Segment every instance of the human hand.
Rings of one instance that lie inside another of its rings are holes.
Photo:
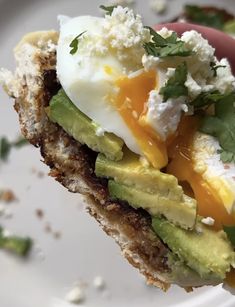
[[[166,24],[162,24],[154,26],[154,30],[159,30],[164,27],[165,27],[176,32],[177,32],[180,36],[183,32],[191,30],[195,30],[201,33],[203,37],[207,39],[211,45],[215,48],[216,52],[216,56],[220,59],[223,58],[227,58],[231,65],[234,75],[235,73],[235,39],[234,39],[228,35],[218,30],[211,28],[203,26],[185,23],[168,23]]]

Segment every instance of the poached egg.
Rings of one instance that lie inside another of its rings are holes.
[[[146,158],[155,167],[160,169],[168,163],[165,141],[168,135],[172,134],[177,127],[182,113],[181,102],[177,101],[177,106],[167,102],[164,106],[160,99],[154,104],[151,92],[158,92],[167,79],[167,69],[153,69],[147,70],[143,68],[142,59],[144,52],[143,43],[150,40],[149,30],[144,28],[141,21],[130,11],[120,8],[121,13],[115,12],[120,19],[119,24],[115,18],[109,19],[86,16],[71,18],[60,18],[61,28],[57,51],[57,74],[63,88],[68,96],[75,105],[105,131],[113,133],[121,138],[129,149],[135,153]],[[83,33],[79,39],[77,52],[72,56],[70,44],[80,33]],[[172,109],[174,123],[173,130],[166,114],[168,110]],[[155,110],[161,108],[163,116],[158,118],[158,123],[156,123],[156,114],[161,114]],[[114,27],[126,22],[125,27]],[[124,12],[124,17],[119,15]],[[107,37],[104,37],[105,29]],[[164,125],[164,131],[160,130]]]
[[[120,137],[131,151],[146,159],[156,168],[160,169],[167,166],[167,172],[176,176],[189,195],[196,198],[200,215],[214,219],[216,228],[235,223],[234,212],[235,194],[234,175],[235,167],[232,163],[229,167],[221,162],[217,151],[211,152],[211,142],[215,141],[212,137],[197,133],[198,123],[197,118],[190,116],[185,116],[182,121],[182,112],[187,113],[187,97],[170,98],[163,103],[159,90],[166,84],[181,59],[162,59],[146,55],[143,45],[151,40],[149,30],[144,28],[140,16],[125,8],[117,7],[110,16],[103,18],[84,16],[74,18],[60,17],[61,30],[57,50],[57,72],[61,85],[72,102],[97,125],[97,137],[101,132],[110,132]],[[200,34],[194,31],[183,33],[181,40],[194,51],[194,55],[186,59],[188,66],[188,76],[185,84],[192,99],[204,91],[215,89],[225,92],[229,89],[234,79],[228,64],[227,72],[220,68],[216,79],[210,69],[211,61],[215,61],[214,50]],[[71,42],[81,34],[78,40],[78,47],[75,53],[71,55]],[[172,34],[166,29],[161,29],[161,36],[166,37]],[[220,78],[221,72],[226,73],[226,78]],[[168,165],[168,155],[171,160]]]

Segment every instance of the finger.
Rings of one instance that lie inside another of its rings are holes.
[[[235,39],[234,39],[228,35],[220,31],[215,29],[193,24],[183,23],[169,23],[167,24],[162,24],[154,26],[154,30],[159,30],[164,27],[165,27],[176,32],[180,35],[184,32],[186,31],[195,30],[201,33],[204,38],[208,40],[211,45],[216,49],[216,55],[219,59],[223,58],[227,58],[229,61],[231,65],[234,74],[235,72]]]

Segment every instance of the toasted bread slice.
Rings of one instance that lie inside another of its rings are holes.
[[[15,49],[15,57],[18,65],[14,74],[3,70],[4,80],[4,86],[9,95],[15,99],[15,109],[19,115],[20,124],[23,135],[35,146],[40,148],[44,161],[50,168],[50,175],[72,192],[85,195],[87,202],[87,210],[99,223],[105,232],[112,237],[120,246],[123,254],[132,265],[137,268],[146,278],[148,284],[154,285],[166,291],[172,283],[176,283],[189,291],[194,286],[201,286],[205,284],[217,284],[212,281],[202,281],[198,275],[196,283],[191,278],[179,281],[172,279],[172,269],[168,261],[169,249],[155,234],[151,226],[151,217],[143,210],[136,210],[124,202],[114,202],[109,199],[106,180],[97,178],[94,173],[96,154],[87,147],[77,142],[58,126],[50,121],[46,114],[45,110],[52,96],[57,93],[60,86],[56,78],[56,48],[58,33],[53,31],[47,32],[37,32],[26,35]]]

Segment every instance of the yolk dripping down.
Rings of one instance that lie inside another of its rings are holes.
[[[159,169],[167,165],[168,160],[167,156],[166,145],[157,139],[159,138],[153,136],[153,133],[149,133],[148,130],[152,127],[148,127],[146,130],[141,124],[139,120],[141,116],[145,111],[146,105],[147,99],[148,101],[150,91],[154,90],[157,86],[156,73],[155,71],[148,71],[150,72],[145,72],[133,78],[123,77],[117,80],[116,85],[120,88],[119,93],[116,101],[115,101],[117,109],[125,122],[131,131],[143,153],[151,164],[155,167]]]
[[[167,168],[167,172],[177,177],[179,181],[184,182],[184,181],[189,183],[193,191],[198,204],[198,214],[205,217],[209,216],[215,219],[215,228],[221,229],[223,225],[235,225],[235,218],[228,213],[218,193],[209,183],[204,180],[202,176],[195,171],[193,166],[193,162],[191,158],[193,137],[199,126],[199,119],[194,116],[188,116],[183,118],[178,129],[178,135],[169,147],[169,157],[172,159]]]

